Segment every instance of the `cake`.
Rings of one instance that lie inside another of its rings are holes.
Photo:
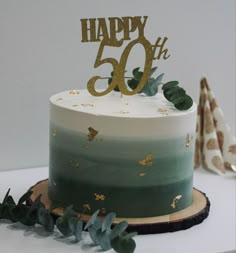
[[[90,214],[99,209],[102,216],[114,211],[118,217],[137,218],[159,216],[173,213],[186,208],[192,204],[193,178],[193,164],[196,122],[196,104],[187,110],[182,111],[175,108],[172,103],[166,100],[162,93],[158,93],[154,96],[150,97],[140,94],[126,96],[114,91],[103,97],[92,96],[86,89],[66,91],[53,95],[50,99],[50,153],[49,176],[49,196],[52,203],[64,207],[72,204],[76,210]]]

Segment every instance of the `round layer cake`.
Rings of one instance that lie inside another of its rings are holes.
[[[74,90],[60,93],[50,97],[50,137],[49,196],[53,204],[63,207],[73,205],[78,211],[92,213],[98,209],[104,214],[115,211],[118,217],[149,217],[169,214],[186,208],[192,204],[193,172],[193,163],[196,121],[196,104],[186,111],[177,110],[171,103],[167,101],[161,93],[151,97],[139,94],[132,96],[125,96],[115,91],[103,97],[95,97],[89,94],[87,90]]]

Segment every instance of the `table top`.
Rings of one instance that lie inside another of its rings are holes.
[[[148,235],[138,235],[134,237],[136,244],[136,248],[135,253],[167,253],[171,252],[180,253],[219,253],[229,251],[236,251],[236,178],[227,178],[219,176],[200,168],[194,172],[194,187],[206,193],[211,203],[209,217],[200,224],[193,227],[187,230],[169,233]],[[76,243],[68,239],[62,238],[56,230],[53,234],[49,236],[44,233],[41,227],[29,228],[19,224],[13,224],[7,221],[0,221],[0,238],[1,252],[8,253],[6,252],[43,253],[58,253],[67,251],[69,253],[84,253],[101,252],[99,248],[94,246],[90,247],[91,241],[88,234],[84,232],[83,237],[83,241]],[[0,201],[2,202],[4,196],[9,187],[11,190],[11,194],[16,200],[32,186],[37,182],[48,177],[48,167],[41,167],[37,168],[33,168],[10,171],[4,171],[0,172]],[[115,252],[111,249],[109,252]]]

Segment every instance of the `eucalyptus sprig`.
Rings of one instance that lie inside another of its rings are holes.
[[[47,209],[41,201],[41,194],[33,201],[30,198],[33,192],[28,191],[21,197],[17,203],[14,200],[10,193],[10,188],[5,195],[2,203],[0,203],[0,219],[6,219],[15,223],[19,222],[27,226],[32,226],[39,225],[43,226],[46,231],[50,233],[54,231],[55,225],[57,228],[64,237],[69,237],[74,236],[77,243],[82,239],[83,223],[82,216],[75,212],[72,206],[68,206],[64,211],[63,215],[56,219],[51,213],[51,209]],[[136,245],[133,237],[138,233],[130,233],[126,232],[128,224],[125,220],[113,226],[113,224],[116,214],[112,212],[106,215],[103,220],[98,217],[99,211],[98,209],[90,218],[85,225],[84,230],[87,230],[91,238],[95,244],[100,246],[104,250],[108,250],[112,248],[119,253],[133,253],[135,249]],[[31,205],[27,204],[32,201]]]
[[[187,95],[185,90],[177,85],[180,83],[177,81],[169,81],[162,86],[163,92],[164,95],[167,100],[173,103],[176,108],[180,110],[186,110],[190,108],[193,104],[193,102],[192,98],[188,95]]]
[[[193,104],[193,100],[190,96],[186,94],[186,91],[182,88],[178,86],[179,82],[177,81],[170,81],[166,83],[161,82],[165,73],[160,74],[156,78],[152,77],[154,73],[157,69],[157,67],[153,67],[150,71],[148,79],[141,91],[138,93],[143,93],[147,95],[148,96],[153,96],[157,94],[159,85],[162,84],[163,93],[166,99],[174,104],[175,108],[179,110],[186,110],[190,108]],[[139,67],[138,67],[132,70],[133,77],[124,77],[129,80],[127,82],[127,86],[133,90],[136,89],[140,82],[142,78],[143,74]],[[108,82],[109,86],[111,84],[114,73],[112,71],[111,73],[111,77],[108,78]],[[116,91],[120,91],[117,85],[114,90]]]

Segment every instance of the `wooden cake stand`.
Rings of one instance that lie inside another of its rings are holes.
[[[128,222],[129,226],[127,230],[128,232],[135,231],[139,234],[149,234],[171,232],[187,229],[195,225],[199,224],[208,217],[209,212],[210,208],[210,204],[209,200],[206,195],[202,192],[194,188],[193,191],[193,201],[192,205],[185,209],[171,214],[161,216],[140,218],[115,218],[114,224],[124,220]],[[48,179],[44,180],[39,182],[30,188],[32,192],[31,199],[29,200],[34,201],[41,193],[41,200],[45,207],[49,209],[50,203],[48,196]],[[57,217],[63,215],[63,208],[57,208],[52,211],[53,215]],[[84,223],[88,220],[90,216],[88,215],[83,215]]]

